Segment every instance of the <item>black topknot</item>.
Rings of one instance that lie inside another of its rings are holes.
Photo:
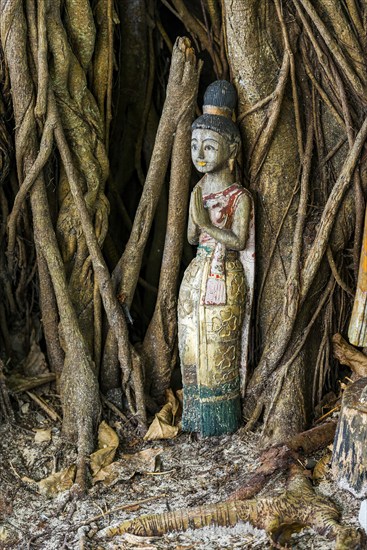
[[[233,85],[229,82],[225,80],[217,80],[210,84],[207,88],[204,95],[204,105],[211,105],[219,107],[223,107],[228,109],[232,112],[236,106],[237,98],[237,94],[235,89]]]
[[[204,114],[197,118],[192,125],[192,130],[199,129],[207,129],[215,131],[226,138],[231,142],[240,143],[241,139],[239,130],[237,126],[232,120],[232,114],[236,104],[237,98],[237,94],[233,85],[229,82],[225,80],[217,80],[208,86],[204,95],[204,104],[203,106]],[[205,106],[212,106],[221,109],[222,113],[205,112]]]

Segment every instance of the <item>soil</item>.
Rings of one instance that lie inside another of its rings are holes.
[[[0,548],[57,550],[70,549],[173,549],[177,550],[262,549],[272,548],[265,533],[243,523],[231,528],[208,528],[182,533],[171,533],[159,538],[146,538],[124,535],[112,539],[100,538],[104,528],[144,514],[162,512],[224,500],[242,485],[247,477],[256,470],[261,449],[259,434],[239,432],[230,436],[198,439],[188,434],[181,434],[173,440],[144,442],[130,421],[126,423],[108,409],[104,409],[104,419],[116,430],[120,441],[115,460],[125,460],[125,467],[120,468],[117,478],[110,484],[100,481],[91,486],[86,497],[76,498],[72,490],[64,491],[52,499],[39,494],[38,481],[73,464],[75,460],[75,449],[61,438],[61,422],[51,420],[24,392],[13,402],[17,419],[13,425],[1,424],[0,432]],[[347,492],[340,490],[332,481],[330,471],[326,468],[325,476],[315,489],[331,498],[340,507],[343,524],[358,527],[358,514],[360,502]],[[328,550],[334,547],[334,543],[308,529],[294,536],[292,548],[303,550],[316,549]],[[285,491],[285,475],[278,474],[263,488],[263,494]],[[122,455],[133,455],[152,448],[151,457],[143,464],[132,457],[127,458]],[[60,414],[59,399],[48,389],[43,397]],[[36,430],[51,429],[51,440],[37,443]],[[305,464],[315,464],[320,455],[305,458]],[[125,505],[125,510],[112,510]]]

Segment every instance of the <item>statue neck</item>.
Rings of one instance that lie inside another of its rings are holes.
[[[201,181],[201,185],[203,194],[216,193],[222,191],[235,182],[234,175],[227,166],[221,170],[217,172],[213,172],[205,174]]]

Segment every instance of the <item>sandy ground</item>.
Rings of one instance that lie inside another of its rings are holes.
[[[40,494],[37,482],[53,473],[71,465],[75,459],[74,450],[61,439],[60,424],[49,419],[45,413],[23,393],[18,402],[17,425],[0,425],[0,548],[57,550],[70,549],[173,549],[177,550],[232,549],[263,549],[272,548],[264,532],[256,530],[247,524],[239,524],[231,528],[208,528],[182,533],[171,533],[160,538],[138,538],[131,536],[120,536],[112,539],[100,538],[104,528],[147,513],[156,513],[225,500],[257,468],[260,449],[259,436],[252,433],[196,440],[186,433],[171,441],[143,442],[134,431],[132,423],[128,425],[106,410],[105,418],[119,435],[120,443],[115,460],[121,460],[124,454],[135,455],[143,450],[151,450],[152,458],[142,464],[133,459],[126,459],[116,479],[110,484],[99,482],[93,485],[84,499],[74,499],[68,490],[51,499]],[[335,486],[327,469],[324,478],[315,489],[330,497],[340,507],[343,524],[357,526],[360,502],[347,492],[343,492]],[[334,547],[334,543],[308,529],[295,536],[292,548],[329,550]],[[283,492],[285,484],[284,475],[276,475],[262,493]],[[42,442],[35,441],[35,431],[37,430],[51,429],[51,440]],[[60,408],[56,396],[49,397],[55,409]],[[129,509],[112,511],[124,505]],[[311,458],[320,459],[320,455]]]

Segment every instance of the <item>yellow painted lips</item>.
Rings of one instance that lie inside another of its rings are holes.
[[[197,163],[198,165],[202,167],[205,166],[206,166],[206,162],[203,162],[201,161]]]

